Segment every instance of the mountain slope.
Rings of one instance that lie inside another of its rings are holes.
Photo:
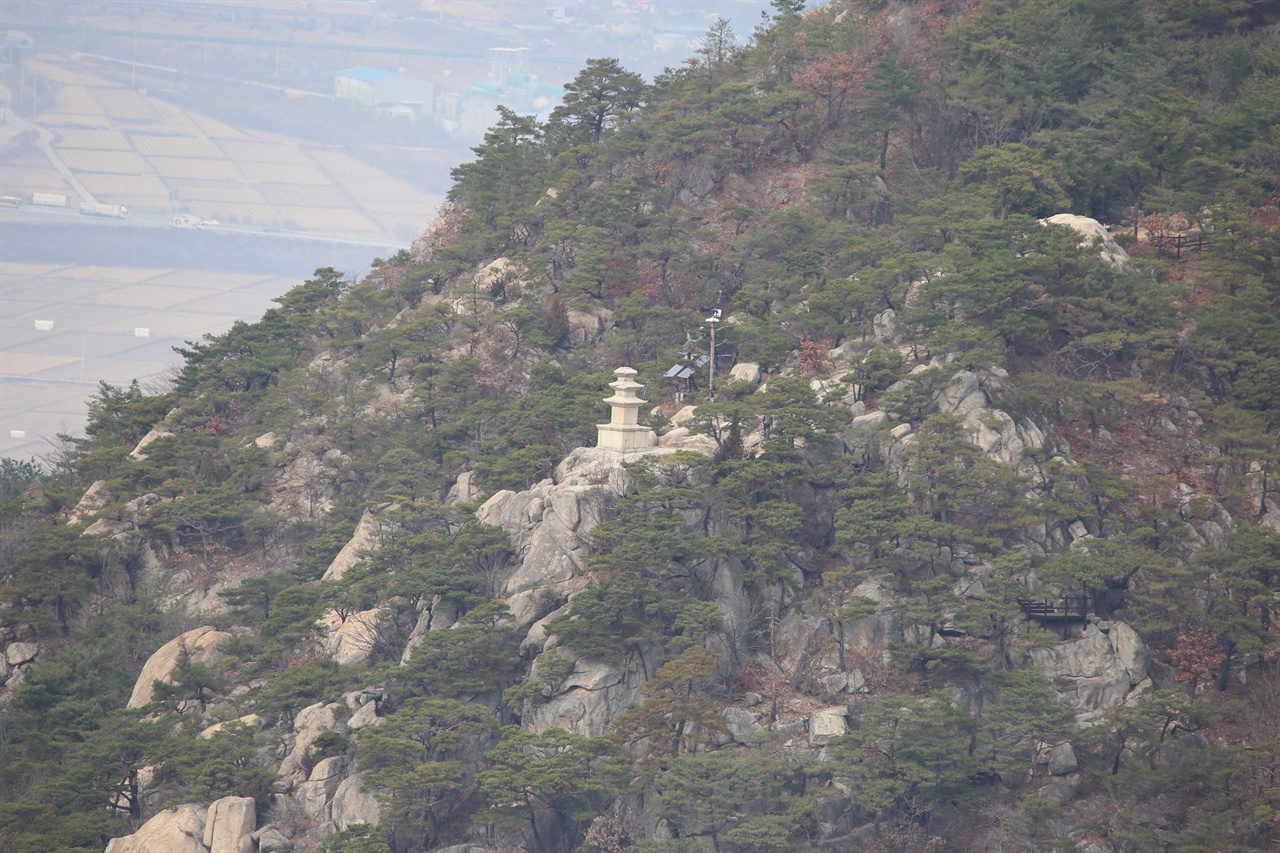
[[[11,470],[4,594],[7,667],[0,837],[13,850],[95,849],[134,829],[111,850],[172,849],[171,825],[199,826],[204,848],[370,850],[482,849],[591,850],[998,849],[1267,850],[1276,812],[1272,795],[1276,493],[1276,88],[1275,5],[833,3],[807,14],[784,0],[743,51],[718,23],[694,58],[648,86],[608,61],[589,63],[547,126],[507,112],[456,175],[451,207],[413,247],[354,283],[324,268],[261,319],[184,350],[185,370],[168,395],[103,388],[86,433],[44,480]],[[614,367],[638,368],[660,437],[655,452],[627,455],[593,447]],[[707,314],[717,308],[715,394],[709,393]],[[678,403],[667,368],[689,364],[693,383]]]

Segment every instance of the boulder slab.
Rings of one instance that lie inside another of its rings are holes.
[[[133,709],[144,707],[152,701],[154,694],[154,683],[158,680],[167,682],[182,653],[187,652],[193,661],[214,668],[221,659],[220,645],[232,638],[232,634],[219,631],[211,626],[203,626],[183,633],[164,645],[149,658],[136,682],[127,707]]]
[[[113,839],[107,845],[105,853],[209,853],[202,842],[208,808],[200,805],[186,804],[158,813],[131,835]]]
[[[346,729],[339,720],[338,714],[344,709],[340,703],[327,704],[317,703],[299,711],[294,720],[294,741],[292,750],[283,760],[279,771],[280,775],[288,777],[299,783],[306,781],[310,777],[304,770],[305,760],[310,747],[319,736],[328,731],[338,731]]]
[[[847,732],[847,722],[848,708],[843,706],[836,706],[815,711],[809,718],[809,736],[811,745],[817,745],[843,735]]]
[[[326,581],[340,579],[352,567],[362,560],[364,552],[376,549],[381,542],[383,525],[377,514],[367,509],[363,514],[352,537],[333,559],[322,579]]]
[[[378,626],[380,609],[374,608],[350,616],[339,624],[326,641],[327,650],[339,665],[360,664],[367,663],[379,639],[379,631]]]
[[[375,826],[380,820],[380,810],[378,802],[373,794],[365,791],[362,783],[369,772],[361,772],[353,775],[343,780],[335,792],[331,804],[331,819],[340,832],[355,824],[364,823]]]
[[[230,796],[217,800],[210,805],[206,820],[202,839],[205,846],[209,848],[209,853],[239,853],[241,839],[251,834],[256,828],[256,806],[253,798]]]
[[[9,666],[17,666],[32,662],[39,653],[39,647],[36,643],[22,642],[13,642],[5,649],[5,658]]]
[[[1060,698],[1075,709],[1077,721],[1082,725],[1095,722],[1105,709],[1124,703],[1135,694],[1150,689],[1149,653],[1142,641],[1129,625],[1115,620],[1106,632],[1091,624],[1077,637],[1051,647],[1031,650],[1031,657],[1050,681],[1057,684]]]

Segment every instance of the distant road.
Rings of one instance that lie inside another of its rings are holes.
[[[187,74],[204,79],[254,87],[283,93],[289,95],[313,97],[328,100],[336,100],[333,92],[314,92],[295,87],[271,84],[245,79],[188,70]],[[71,60],[75,62],[82,58],[122,65],[174,75],[180,73],[178,68],[153,64],[99,54],[76,51],[70,54]]]
[[[313,50],[416,56],[430,56],[461,59],[485,59],[488,53],[483,49],[452,49],[331,41],[306,41],[289,38],[259,38],[150,32],[139,29],[114,29],[68,24],[37,23],[26,21],[11,21],[0,18],[0,28],[11,28],[26,31],[45,31],[98,34],[144,40],[155,40],[197,44],[218,44],[273,48],[286,47]],[[536,60],[543,62],[575,65],[581,62],[580,57],[537,55]]]
[[[3,109],[0,113],[3,117],[3,125],[0,129],[0,151],[4,151],[18,134],[28,131],[34,132],[37,136],[36,143],[51,164],[85,201],[96,202],[95,198],[89,193],[68,168],[50,145],[53,135],[50,131],[25,119],[11,109],[11,93],[6,87],[0,87],[0,98],[3,102]]]
[[[173,227],[173,217],[151,217],[132,215],[123,220],[110,218],[84,216],[73,208],[61,209],[28,205],[16,210],[0,209],[0,256],[4,256],[5,231],[22,224],[38,227],[47,226],[80,226],[90,228],[127,229],[156,229],[179,235],[194,233],[229,237],[234,235],[272,241],[286,240],[301,244],[344,246],[382,256],[393,254],[402,249],[407,249],[408,245],[337,235],[329,235],[313,232],[290,231],[238,224],[222,224],[208,229],[181,229]],[[4,257],[9,260],[20,260],[12,257]]]
[[[86,217],[69,210],[34,213],[26,210],[0,210],[0,262],[93,266],[173,268],[242,273],[260,273],[299,278],[309,277],[316,268],[330,266],[350,273],[363,273],[374,257],[386,257],[406,246],[379,245],[319,237],[253,232],[238,227],[201,230],[176,228],[157,221],[117,220]]]

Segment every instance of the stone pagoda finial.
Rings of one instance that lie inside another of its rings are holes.
[[[644,386],[634,381],[637,371],[629,367],[621,367],[614,371],[618,379],[609,385],[616,393],[603,401],[611,405],[611,423],[598,425],[598,447],[621,451],[639,450],[656,446],[657,438],[653,429],[638,424],[638,409],[647,403],[636,395]]]

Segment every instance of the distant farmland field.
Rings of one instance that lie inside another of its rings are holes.
[[[25,150],[5,160],[5,192],[49,192],[72,196],[75,204],[90,200],[109,205],[122,205],[144,215],[161,216],[182,210],[202,219],[257,227],[319,232],[339,237],[408,244],[434,215],[440,200],[357,160],[339,148],[320,146],[273,134],[241,130],[66,66],[71,60],[47,54],[26,63],[26,72],[39,77],[55,92],[53,107],[33,119],[49,136],[49,149],[70,176],[69,180],[45,157]]]

